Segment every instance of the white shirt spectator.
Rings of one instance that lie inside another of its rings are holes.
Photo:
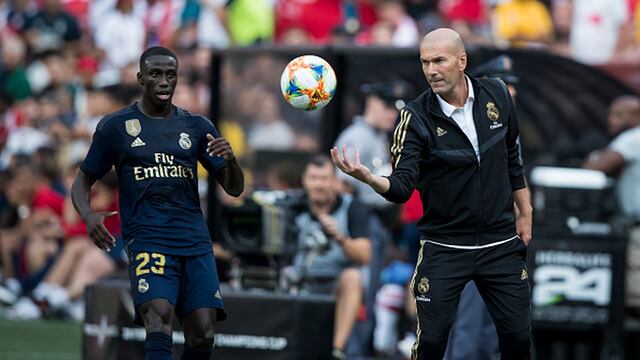
[[[622,133],[610,144],[610,148],[621,155],[625,161],[624,169],[617,181],[616,190],[619,204],[623,213],[629,216],[640,217],[640,126],[627,130]]]
[[[104,17],[115,10],[117,2],[117,0],[91,0],[89,11],[89,22],[92,32],[96,33],[95,32],[98,27],[102,26],[102,22]],[[133,6],[134,8],[133,13],[140,18],[143,17],[147,7],[145,0],[133,0]]]
[[[228,0],[201,0],[200,3],[201,9],[197,25],[197,35],[198,43],[201,47],[214,48],[225,48],[229,46],[230,42],[229,36],[227,30],[221,20],[219,15],[219,11],[223,11]]]
[[[5,169],[10,163],[12,156],[16,154],[25,154],[30,155],[39,148],[49,143],[50,139],[45,132],[35,128],[29,127],[19,127],[10,132],[5,146],[0,156],[0,168]]]
[[[102,66],[104,70],[111,70],[115,69],[119,70],[131,63],[136,63],[144,49],[145,35],[144,23],[141,18],[132,12],[128,13],[123,13],[117,10],[105,14],[100,25],[95,31],[95,39],[97,47],[101,49],[105,52],[105,58]]]
[[[292,149],[295,144],[295,134],[289,125],[283,121],[277,121],[279,122],[265,123],[258,123],[252,128],[248,135],[248,143],[251,148],[255,150],[285,150]]]
[[[607,62],[612,56],[619,38],[619,33],[621,28],[627,20],[628,16],[627,4],[627,0],[573,0],[573,20],[570,35],[570,47],[572,55],[576,60],[589,64],[599,64]]]
[[[392,38],[392,45],[398,47],[413,47],[418,44],[419,38],[419,34],[417,26],[414,20],[409,16],[404,16],[396,26],[393,33]]]

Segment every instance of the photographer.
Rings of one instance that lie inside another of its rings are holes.
[[[294,269],[298,276],[301,289],[314,293],[333,293],[336,297],[335,321],[334,326],[333,353],[334,359],[345,359],[344,351],[347,340],[355,323],[363,298],[363,277],[360,267],[369,263],[371,256],[371,244],[368,236],[367,224],[370,216],[363,205],[354,200],[350,194],[338,194],[338,181],[333,163],[327,156],[315,156],[307,164],[302,175],[302,184],[307,196],[307,207],[294,219],[299,233],[298,248],[294,261]]]

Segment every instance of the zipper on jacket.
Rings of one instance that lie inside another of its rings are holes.
[[[477,229],[476,236],[476,246],[480,246],[480,233],[483,213],[482,210],[482,181],[481,164],[481,160],[475,152],[475,150],[469,138],[460,127],[455,120],[450,117],[444,117],[449,121],[450,121],[466,141],[472,152],[476,160],[477,165],[478,179],[478,191],[479,197],[478,206],[479,204],[478,211]],[[480,142],[480,137],[478,133],[477,135]],[[477,128],[476,131],[477,134]]]

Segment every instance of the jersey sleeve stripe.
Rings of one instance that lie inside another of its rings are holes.
[[[401,112],[401,120],[394,132],[394,144],[391,149],[392,155],[394,159],[394,168],[398,165],[401,157],[401,153],[403,149],[404,141],[406,137],[406,133],[411,117],[411,113],[403,109]]]
[[[396,127],[394,131],[393,138],[393,143],[391,149],[392,154],[394,154],[396,150],[398,143],[398,135],[403,125],[406,120],[406,117],[407,111],[403,109],[400,112],[400,121]]]

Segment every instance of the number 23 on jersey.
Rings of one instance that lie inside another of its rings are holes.
[[[155,274],[162,275],[164,274],[165,259],[165,255],[157,253],[140,252],[136,255],[135,260],[139,262],[136,268],[136,276],[144,275],[150,273],[150,272]]]

